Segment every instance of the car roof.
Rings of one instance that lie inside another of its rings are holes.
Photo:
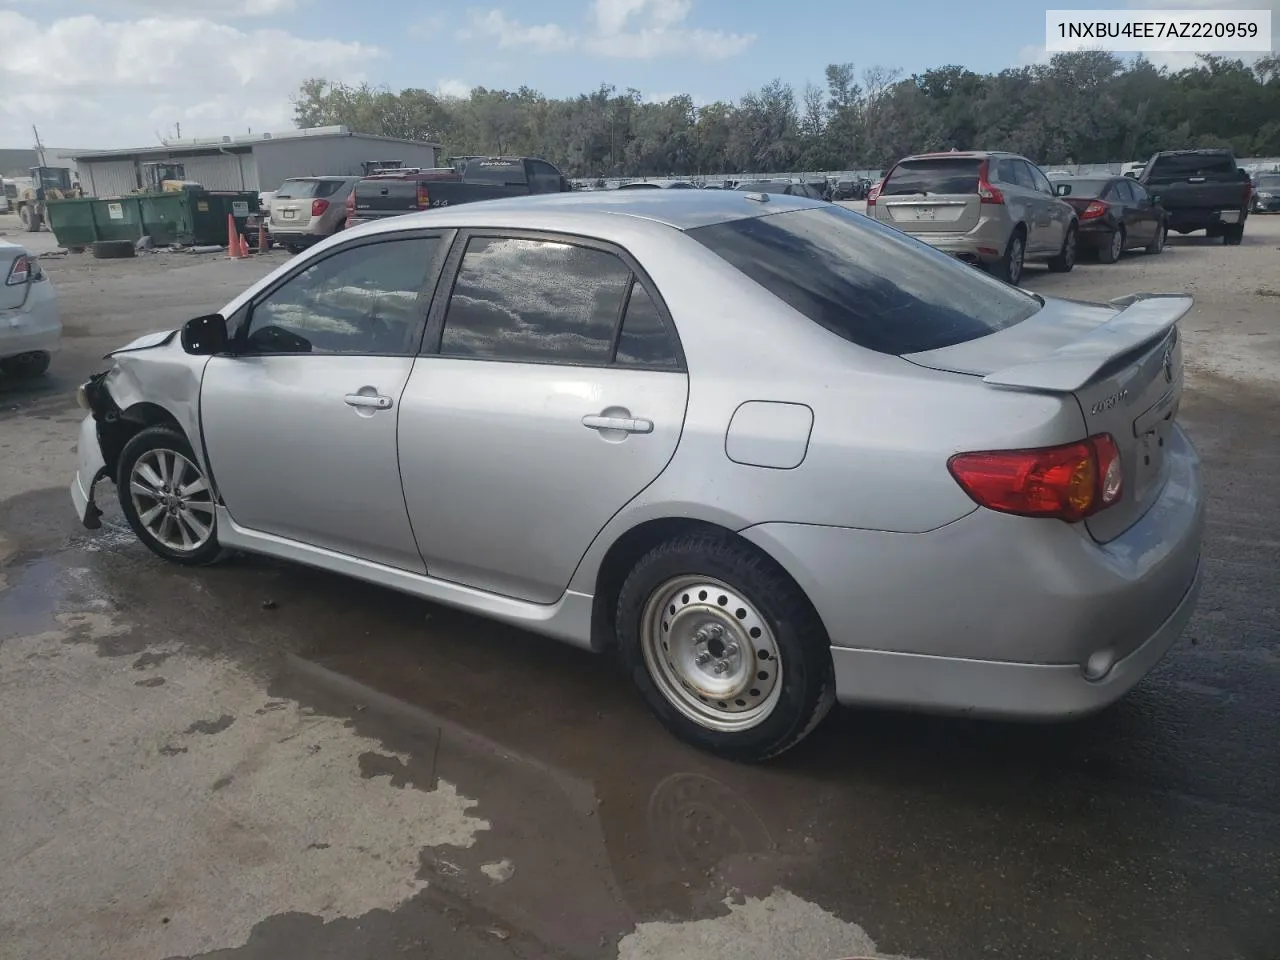
[[[828,204],[802,197],[772,194],[766,202],[754,198],[751,193],[738,191],[670,190],[613,191],[547,194],[490,200],[383,219],[388,230],[431,226],[496,227],[538,230],[540,217],[553,214],[562,225],[567,217],[582,221],[574,227],[591,233],[593,225],[601,226],[622,216],[659,223],[682,231],[724,222],[759,217],[790,210],[827,208]]]

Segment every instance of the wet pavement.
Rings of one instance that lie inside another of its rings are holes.
[[[1210,498],[1205,592],[1186,635],[1154,673],[1113,710],[1073,725],[1023,726],[838,709],[809,742],[769,766],[722,763],[671,740],[608,660],[355,581],[254,557],[193,571],[160,562],[132,538],[104,485],[105,529],[90,533],[74,523],[62,476],[25,481],[0,506],[0,953],[29,958],[467,958],[806,958],[867,955],[954,960],[985,958],[1280,958],[1280,580],[1280,422],[1276,388],[1198,373],[1180,416],[1203,455]],[[57,431],[77,417],[52,398],[0,415],[0,436],[21,417],[45,416]]]

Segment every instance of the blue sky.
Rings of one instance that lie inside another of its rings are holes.
[[[938,0],[852,5],[844,0],[811,0],[794,6],[758,0],[442,0],[427,7],[382,2],[367,10],[346,0],[181,0],[0,0],[0,34],[23,42],[7,42],[0,66],[0,147],[30,146],[30,124],[37,123],[46,144],[86,149],[150,144],[180,128],[183,136],[216,136],[290,127],[290,95],[307,76],[463,94],[473,85],[514,88],[524,84],[553,96],[577,95],[606,82],[656,100],[685,91],[701,102],[736,98],[776,77],[802,90],[807,81],[822,86],[824,66],[835,61],[900,68],[905,75],[953,62],[984,73],[1044,59],[1044,7],[1003,0],[977,5]],[[1123,0],[1132,7],[1240,7],[1241,0]],[[1263,0],[1273,10],[1280,0]]]

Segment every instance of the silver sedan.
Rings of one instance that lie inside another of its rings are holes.
[[[71,495],[83,523],[101,525],[93,491],[102,477],[114,481],[125,518],[147,548],[176,563],[207,564],[235,551],[275,555],[446,603],[621,658],[653,712],[679,737],[730,758],[756,761],[784,752],[812,731],[835,701],[1019,718],[1070,718],[1119,699],[1163,657],[1190,617],[1200,587],[1203,502],[1198,457],[1175,420],[1184,381],[1178,321],[1192,305],[1188,297],[1140,295],[1104,304],[1048,300],[1003,284],[859,213],[805,199],[753,193],[667,190],[562,195],[486,202],[380,221],[338,234],[285,265],[215,313],[129,344],[80,390],[85,417]]]

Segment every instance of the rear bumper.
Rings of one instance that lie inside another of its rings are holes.
[[[1139,521],[1113,541],[1098,545],[1081,525],[1019,518],[980,509],[929,534],[901,534],[793,524],[764,524],[741,532],[784,565],[812,601],[831,638],[839,699],[845,703],[1024,718],[1070,717],[1097,710],[1125,694],[1169,649],[1193,612],[1199,589],[1204,509],[1198,456],[1181,430],[1175,427],[1168,443],[1169,473],[1159,498]],[[1085,678],[1090,661],[1110,665],[1096,680]]]
[[[1228,207],[1194,208],[1169,210],[1169,229],[1179,232],[1193,232],[1197,230],[1237,225],[1244,222],[1246,212],[1237,207]]]
[[[32,352],[55,353],[59,350],[62,329],[61,324],[56,318],[42,317],[37,313],[12,315],[7,312],[0,312],[0,360]]]
[[[87,415],[81,423],[77,447],[77,470],[70,487],[71,498],[78,518],[87,528],[97,529],[99,512],[94,503],[94,486],[105,475],[106,467],[97,433],[97,424],[92,415]]]

